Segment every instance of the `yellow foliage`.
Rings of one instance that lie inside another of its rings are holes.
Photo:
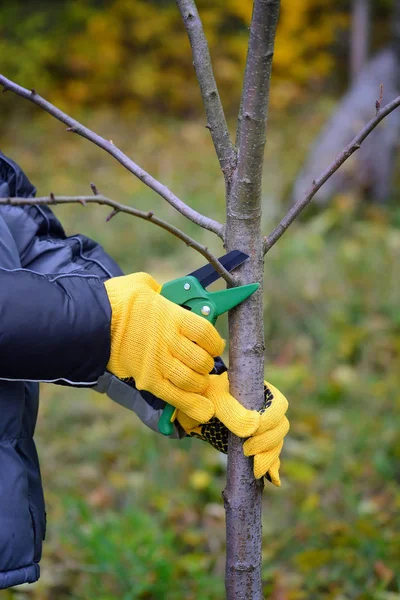
[[[196,470],[191,474],[189,482],[192,488],[199,491],[205,489],[209,487],[211,483],[211,475],[207,472],[203,470]]]
[[[62,95],[67,104],[96,105],[112,104],[135,110],[151,109],[170,114],[202,112],[200,96],[195,77],[190,47],[178,8],[173,0],[156,1],[140,0],[110,0],[106,4],[90,0],[53,3],[45,0],[39,8],[28,6],[23,10],[16,5],[0,7],[0,48],[4,72],[28,87],[35,87],[47,96],[50,90],[56,99]],[[276,42],[273,77],[275,90],[271,98],[274,105],[283,107],[299,98],[308,85],[329,75],[335,66],[334,46],[338,30],[347,24],[347,19],[332,0],[282,0],[281,13]],[[215,73],[228,114],[237,112],[247,50],[248,32],[253,4],[252,0],[197,0],[198,7],[212,55]]]
[[[348,18],[346,14],[337,10],[336,4],[329,0],[282,0],[280,18],[276,40],[274,60],[274,82],[278,86],[272,98],[273,104],[277,106],[285,105],[285,99],[293,100],[296,92],[300,94],[306,85],[326,77],[334,69],[335,61],[333,50],[336,37],[339,31],[348,25]],[[292,85],[291,95],[287,94],[288,81]],[[279,96],[279,90],[282,85],[283,99]]]
[[[298,567],[300,571],[308,573],[313,572],[329,563],[332,553],[329,548],[323,549],[320,548],[315,550],[312,549],[304,551],[298,554],[295,558],[295,562]]]

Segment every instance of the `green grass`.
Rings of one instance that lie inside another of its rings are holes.
[[[271,600],[393,600],[400,597],[400,402],[399,385],[400,343],[400,211],[393,205],[386,208],[360,207],[352,197],[340,197],[322,212],[314,212],[295,226],[267,256],[265,286],[266,376],[289,397],[291,429],[284,447],[281,489],[267,485],[264,497],[264,592]],[[12,591],[7,597],[40,600],[117,600],[216,600],[223,597],[224,557],[224,515],[221,496],[225,478],[225,458],[198,440],[178,442],[164,439],[143,427],[136,417],[103,397],[86,391],[44,385],[37,437],[47,497],[48,529],[40,583]],[[2,150],[21,163],[38,187],[38,193],[87,193],[91,180],[107,195],[167,218],[219,251],[217,242],[182,218],[91,144],[68,134],[48,117],[27,121],[11,121],[6,128]],[[224,213],[223,188],[207,133],[201,125],[168,123],[138,124],[105,115],[88,115],[84,120],[109,137],[194,207],[222,221]],[[203,263],[203,259],[154,226],[120,215],[105,224],[106,209],[73,206],[56,209],[69,233],[80,232],[98,239],[126,270],[147,270],[163,282]],[[298,167],[303,153],[293,146],[293,120],[288,123],[272,122],[266,165],[264,194],[266,234],[285,210],[276,200]],[[310,140],[324,118],[322,113],[302,117],[301,124]]]

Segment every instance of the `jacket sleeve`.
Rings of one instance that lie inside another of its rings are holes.
[[[0,206],[0,214],[4,219],[16,243],[22,267],[39,273],[50,274],[70,273],[78,271],[83,271],[97,276],[103,281],[111,277],[123,275],[122,271],[115,261],[105,252],[101,245],[83,235],[77,234],[66,236],[63,228],[53,212],[46,206],[33,205],[24,207]]]
[[[82,235],[74,235],[67,237],[62,226],[48,206],[0,206],[0,215],[4,220],[15,242],[22,267],[40,273],[70,273],[81,270],[97,276],[102,280],[112,277],[122,275],[122,271],[117,264],[102,248],[99,244]],[[15,196],[33,198],[37,191],[18,164],[0,152],[0,197]]]
[[[105,370],[110,350],[109,325],[111,312],[102,281],[122,274],[121,269],[99,244],[82,235],[67,237],[61,224],[48,206],[0,206],[0,214],[10,231],[22,267],[35,273],[0,271],[0,315],[5,317],[0,322],[0,378],[41,380],[76,385],[92,385],[97,382],[95,389],[136,412],[143,422],[154,429],[165,403],[144,391],[141,395],[133,386],[120,381]],[[35,197],[36,190],[18,164],[0,152],[0,197],[14,196]],[[16,294],[7,293],[7,281],[14,289]],[[30,289],[27,303],[26,289]],[[15,297],[20,298],[19,303],[15,304]]]
[[[128,382],[120,380],[107,370],[99,379],[96,385],[93,389],[100,393],[105,394],[116,403],[135,413],[138,418],[149,428],[159,434],[158,423],[166,404],[164,401],[143,390],[137,390],[134,385],[133,381]],[[179,438],[186,437],[186,433],[180,426],[177,420],[173,425],[173,431],[169,438]]]
[[[63,274],[54,276],[48,276],[22,269],[10,270],[0,268],[0,378],[14,380],[49,381],[60,381],[81,385],[93,385],[105,371],[110,351],[110,331],[111,309],[105,287],[98,277],[82,273]]]

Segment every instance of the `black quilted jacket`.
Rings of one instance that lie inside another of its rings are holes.
[[[45,511],[38,459],[33,439],[38,407],[38,381],[58,381],[75,385],[93,385],[104,374],[110,351],[110,324],[111,310],[102,280],[122,273],[115,262],[94,242],[80,235],[67,238],[59,222],[47,207],[25,207],[0,206],[0,589],[38,580],[42,542],[45,532]],[[0,196],[34,196],[35,190],[19,167],[0,153]]]
[[[39,577],[39,564],[45,532],[45,512],[38,457],[33,439],[39,403],[39,382],[53,382],[76,386],[90,386],[131,410],[151,429],[158,431],[158,421],[166,403],[145,391],[140,391],[119,380],[106,370],[110,351],[110,329],[111,311],[103,280],[123,274],[118,266],[97,243],[81,235],[67,237],[60,223],[48,207],[0,205],[0,590],[19,584],[36,581]],[[18,165],[0,153],[0,197],[33,197],[36,191]],[[170,437],[177,438],[185,436],[177,423]]]

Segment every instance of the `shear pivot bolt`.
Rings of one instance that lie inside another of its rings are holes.
[[[189,283],[185,283],[184,285],[184,289],[187,291],[191,289],[191,285]]]
[[[204,316],[208,316],[210,314],[211,310],[209,306],[205,305],[201,308],[201,312]]]

